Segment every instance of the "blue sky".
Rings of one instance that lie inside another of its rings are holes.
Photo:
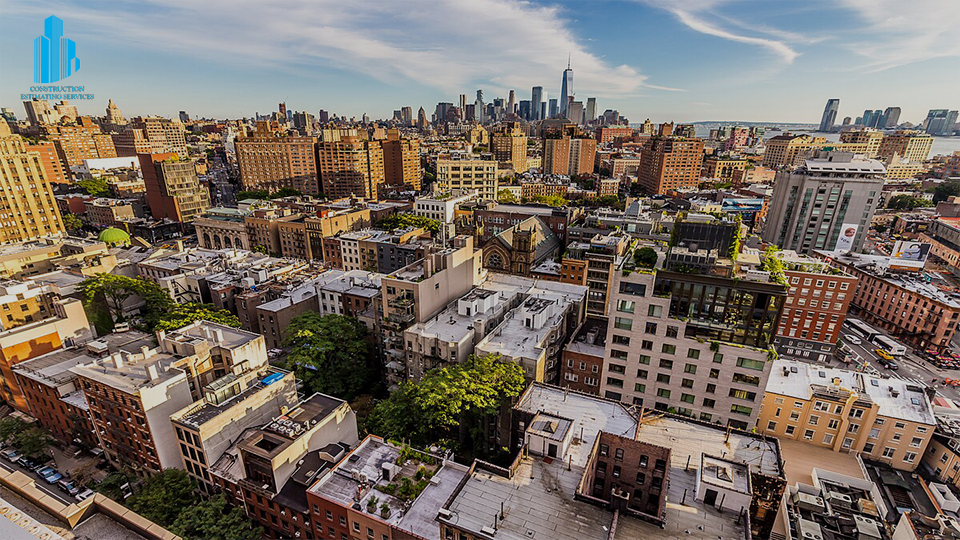
[[[568,52],[572,55],[577,99],[597,96],[599,109],[615,108],[634,121],[742,120],[747,121],[817,122],[827,97],[841,98],[840,117],[861,115],[865,108],[902,107],[901,120],[919,122],[930,108],[960,108],[960,0],[602,0],[541,2],[504,0],[297,0],[268,3],[239,0],[124,0],[116,2],[0,0],[0,104],[24,116],[19,97],[32,85],[32,39],[42,33],[43,19],[53,13],[65,21],[65,36],[75,40],[82,69],[61,84],[82,85],[97,99],[79,104],[82,113],[101,115],[109,97],[129,116],[144,114],[174,115],[183,108],[194,116],[239,117],[275,110],[281,100],[291,109],[386,117],[401,106],[424,107],[429,116],[438,100],[456,102],[461,92],[471,100],[479,87],[488,100],[515,88],[519,99],[529,99],[531,86],[539,85],[556,98]]]

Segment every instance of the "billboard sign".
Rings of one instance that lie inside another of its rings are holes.
[[[852,251],[854,243],[858,230],[859,225],[846,223],[842,225],[840,234],[837,240],[834,250],[837,251]]]
[[[899,240],[895,244],[890,255],[890,266],[913,268],[922,268],[931,248],[931,244],[912,241]]]

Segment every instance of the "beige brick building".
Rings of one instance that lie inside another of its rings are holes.
[[[856,452],[869,459],[885,463],[898,470],[913,471],[918,466],[936,427],[936,423],[930,399],[923,389],[906,380],[878,377],[862,373],[796,361],[779,360],[774,363],[764,394],[757,427],[765,434],[783,439],[791,439],[842,452]]]
[[[47,176],[39,153],[28,151],[20,137],[11,134],[7,124],[3,121],[0,125],[0,189],[0,244],[15,243],[53,235],[62,235],[64,231],[62,220]]]
[[[385,183],[383,150],[379,142],[363,140],[353,136],[346,136],[337,141],[324,141],[317,144],[317,165],[321,180],[324,194],[329,198],[335,199],[354,196],[375,199],[377,198],[380,184]]]

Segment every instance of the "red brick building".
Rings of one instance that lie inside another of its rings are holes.
[[[608,322],[607,318],[591,316],[586,318],[579,328],[571,341],[564,349],[562,353],[560,383],[563,387],[590,394],[599,395],[600,384],[603,371],[604,355]]]
[[[825,360],[831,356],[841,333],[841,329],[857,287],[857,278],[839,270],[827,268],[818,271],[813,267],[792,270],[790,262],[785,260],[785,275],[790,288],[774,341],[781,353],[787,356]]]

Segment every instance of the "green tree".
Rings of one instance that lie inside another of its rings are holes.
[[[502,189],[497,192],[497,198],[499,203],[510,204],[515,204],[519,202],[516,196],[513,191],[506,189]]]
[[[931,207],[935,204],[933,202],[924,198],[914,196],[907,194],[901,194],[893,197],[887,201],[886,207],[891,209],[904,210],[911,210],[920,207]]]
[[[949,197],[960,195],[960,180],[949,180],[939,184],[932,190],[934,194],[933,202],[936,203],[946,201]]]
[[[45,431],[37,427],[31,427],[18,433],[14,437],[13,444],[25,455],[33,457],[38,457],[44,455],[52,442],[52,437]]]
[[[502,360],[499,355],[471,356],[465,362],[431,370],[422,377],[419,383],[404,383],[386,399],[377,404],[367,421],[368,431],[388,438],[409,440],[413,446],[427,446],[433,444],[456,446],[460,452],[483,453],[485,418],[497,414],[502,406],[519,395],[525,387],[524,372],[516,363]]]
[[[236,200],[239,201],[250,199],[266,200],[270,198],[270,193],[265,190],[247,190],[237,192],[236,196]]]
[[[69,232],[73,233],[78,231],[82,229],[84,225],[80,218],[73,214],[63,214],[62,219],[65,229]]]
[[[102,480],[93,490],[104,495],[115,501],[123,501],[124,493],[123,485],[128,483],[128,479],[125,475],[118,473],[112,473]]]
[[[241,510],[228,504],[222,493],[213,498],[197,503],[185,509],[176,519],[168,529],[186,540],[258,540],[262,534],[262,529],[258,526],[254,526]]]
[[[269,199],[276,199],[285,197],[298,196],[304,195],[299,191],[289,187],[284,187],[269,195]]]
[[[109,334],[115,323],[124,322],[123,305],[128,299],[137,296],[146,301],[142,314],[145,328],[152,328],[159,322],[160,316],[173,306],[173,301],[165,291],[153,282],[142,277],[132,278],[127,276],[101,273],[87,279],[79,284],[78,291],[82,296],[87,311],[97,326],[98,332]]]
[[[533,198],[533,201],[539,203],[548,205],[554,207],[561,207],[569,205],[569,201],[563,197],[559,195],[553,194],[555,195],[538,195]]]
[[[441,225],[440,221],[422,216],[418,216],[411,213],[395,213],[380,220],[374,227],[383,230],[391,230],[399,228],[414,227],[421,227],[435,236],[439,235],[441,230]]]
[[[641,247],[634,252],[634,259],[637,266],[648,268],[653,268],[656,264],[658,260],[658,254],[656,250],[650,247]]]
[[[266,255],[269,255],[267,247],[261,244],[260,244],[253,246],[252,251]]]
[[[109,186],[105,178],[99,177],[97,178],[91,178],[78,181],[76,185],[89,195],[99,197],[109,195]]]
[[[194,491],[196,487],[186,471],[178,469],[166,469],[158,474],[152,476],[145,481],[138,492],[127,500],[127,506],[144,517],[161,525],[167,527],[174,523],[179,515],[195,505],[198,501]]]
[[[154,330],[172,330],[177,329],[197,321],[203,320],[236,328],[240,328],[240,322],[237,316],[226,310],[216,308],[211,304],[188,303],[175,305],[161,314]]]
[[[284,331],[283,346],[291,348],[287,358],[287,367],[294,371],[310,392],[320,392],[349,400],[360,394],[368,393],[371,385],[375,384],[376,374],[371,365],[370,350],[367,328],[355,318],[333,314],[324,315],[312,312],[295,317]]]
[[[0,442],[6,443],[10,443],[17,434],[25,431],[30,428],[31,424],[18,417],[8,416],[0,420]]]

